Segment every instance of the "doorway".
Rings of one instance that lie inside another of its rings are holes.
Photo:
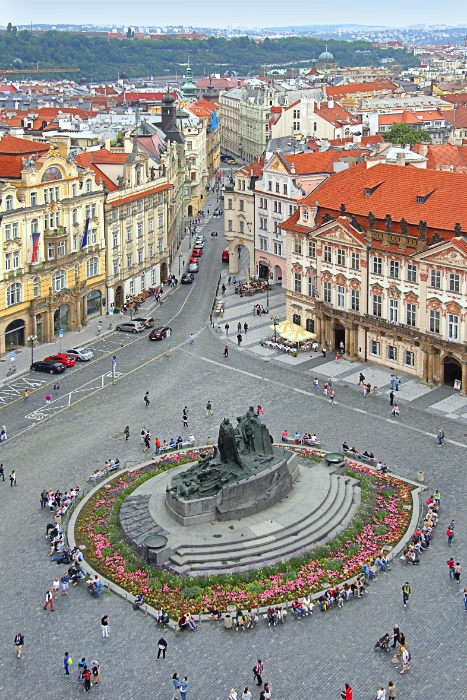
[[[68,307],[66,304],[62,304],[54,313],[54,334],[58,335],[59,330],[62,329],[65,333],[68,329]]]
[[[334,329],[334,341],[335,339],[334,348],[336,350],[340,350],[341,346],[341,343],[343,343],[345,348],[345,331],[344,327],[340,324],[336,324],[335,328]]]
[[[25,321],[18,319],[8,325],[5,331],[5,349],[8,351],[25,345]]]
[[[451,356],[446,356],[443,361],[444,373],[444,385],[454,386],[455,379],[462,381],[462,370],[460,362],[455,358]]]

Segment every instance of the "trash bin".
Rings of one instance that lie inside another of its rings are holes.
[[[207,436],[206,440],[206,444],[208,445],[212,445],[213,443],[212,438],[211,436]]]
[[[112,330],[112,323],[109,323],[108,326],[108,330]]]
[[[168,348],[165,352],[165,356],[168,358],[169,358],[171,354],[171,350],[169,349]]]
[[[424,472],[420,471],[418,472],[418,476],[417,478],[419,482],[424,482]]]
[[[226,614],[224,617],[224,627],[227,629],[231,629],[232,627],[232,618],[230,614]]]
[[[375,395],[379,394],[379,391],[377,386],[376,386],[374,387],[373,388],[373,392]]]
[[[222,329],[220,325],[218,325],[217,328],[217,333],[221,333],[222,331]]]

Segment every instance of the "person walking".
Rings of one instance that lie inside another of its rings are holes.
[[[145,435],[144,440],[145,446],[143,450],[143,452],[147,451],[151,446],[151,434],[148,430]]]
[[[102,326],[100,322],[99,322],[97,326],[97,335],[99,336],[101,332],[102,328]]]
[[[353,693],[352,688],[349,683],[345,683],[345,687],[343,691],[341,691],[341,696],[342,700],[353,700]]]
[[[85,692],[89,692],[91,688],[91,672],[90,670],[86,665],[83,671],[84,689]]]
[[[6,441],[7,439],[7,430],[5,425],[2,425],[0,432],[0,443]]]
[[[173,700],[179,700],[179,694],[178,694],[180,687],[180,682],[178,677],[178,673],[174,673],[172,677],[173,687],[174,685],[174,691]]]
[[[104,615],[101,619],[101,623],[102,637],[104,638],[108,638],[109,636],[109,619],[108,615]]]
[[[256,664],[253,669],[254,677],[258,686],[261,686],[263,683],[262,679],[262,675],[264,671],[264,665],[261,660],[262,659],[258,659]]]
[[[467,611],[467,589],[465,588],[463,588],[461,592],[462,592],[463,596],[464,610]]]
[[[209,399],[206,406],[206,416],[213,415],[212,406],[211,402]]]
[[[145,395],[144,396],[144,400],[146,407],[148,407],[150,406],[150,402],[149,391],[146,391]]]
[[[237,338],[238,346],[240,346],[243,339],[241,334],[240,331],[237,335]]]
[[[29,392],[26,388],[23,393],[23,398],[25,402],[28,402],[29,398]]]
[[[358,385],[363,384],[365,380],[365,377],[361,371],[359,374],[359,378]]]
[[[72,664],[73,663],[68,651],[66,651],[64,655],[63,662],[64,672],[66,677],[70,677],[69,668]]]
[[[447,540],[447,544],[450,546],[452,543],[452,542],[454,535],[454,529],[449,526],[448,527],[446,531]]]
[[[128,441],[130,436],[130,430],[128,424],[124,429],[125,440]]]
[[[410,655],[406,648],[402,651],[402,656],[403,666],[402,670],[399,672],[402,674],[409,670]]]
[[[252,694],[248,686],[246,686],[243,691],[241,700],[252,700]]]
[[[326,357],[326,353],[327,351],[325,347],[323,347],[321,353],[322,351],[322,356],[324,360]]]
[[[13,469],[9,476],[10,484],[11,487],[16,486],[17,484],[15,469],[14,471]]]
[[[228,323],[226,323],[224,327],[225,331],[226,337],[228,337],[229,329],[230,327]]]
[[[445,438],[444,431],[441,427],[438,431],[437,435],[438,443],[439,446],[443,446],[445,443]]]
[[[188,410],[186,405],[183,410],[182,418],[183,422],[183,427],[188,427]]]
[[[448,569],[449,571],[449,575],[450,579],[454,579],[455,565],[455,561],[453,557],[451,557],[447,562]]]
[[[393,406],[394,404],[394,392],[391,388],[391,390],[389,394],[390,406]]]
[[[49,405],[50,403],[52,398],[50,394],[46,394],[44,398],[46,402],[46,405]]]
[[[334,402],[335,394],[334,390],[332,390],[329,392],[329,396],[331,404],[334,405]]]
[[[240,321],[239,321],[237,325],[237,329],[238,333],[241,333],[242,327],[242,325]]]
[[[0,478],[3,480],[1,481],[5,481],[4,466],[2,462],[0,465]]]
[[[189,340],[189,344],[192,345],[194,344],[194,335],[192,334],[190,334]]]
[[[388,691],[387,696],[388,700],[395,700],[396,697],[395,692],[395,685],[391,679],[388,684]]]
[[[317,377],[315,377],[313,381],[313,390],[319,390],[319,381]]]
[[[158,650],[157,659],[159,659],[162,653],[162,657],[164,661],[166,657],[166,652],[168,648],[168,645],[166,640],[164,637],[160,637],[158,641]]]
[[[17,658],[21,658],[21,655],[24,648],[24,635],[18,632],[15,636],[14,641],[14,648],[17,654]]]
[[[228,345],[225,345],[224,350],[224,357],[227,358],[229,353],[229,350]]]
[[[58,383],[59,382],[55,383],[53,389],[55,393],[55,395],[59,395],[58,394],[60,387]]]
[[[43,607],[44,610],[46,610],[49,606],[51,611],[54,611],[53,599],[52,592],[52,588],[49,588],[46,593],[45,596],[45,603]]]
[[[92,662],[92,670],[91,668],[92,673],[92,677],[93,683],[97,686],[99,682],[100,670],[100,666],[99,661],[95,660],[93,661]]]
[[[397,375],[395,378],[395,390],[398,391],[399,391],[399,386],[401,382],[400,378]]]
[[[391,375],[390,382],[390,386],[393,391],[395,388],[395,376],[393,375]]]
[[[461,567],[459,562],[456,562],[454,574],[454,577],[456,581],[459,585],[460,582],[460,579]]]
[[[411,590],[410,586],[408,582],[404,582],[406,583],[402,586],[403,600],[404,607],[406,607],[408,601],[411,594]]]
[[[187,693],[188,687],[188,683],[187,676],[185,676],[180,682],[180,692],[182,700],[186,700]]]
[[[399,627],[396,623],[393,627],[392,636],[393,642],[391,646],[392,648],[396,648],[397,643],[400,641],[400,631]]]
[[[399,417],[400,415],[400,413],[399,408],[397,404],[394,404],[393,406],[392,413],[393,417]]]
[[[386,692],[386,691],[383,685],[380,685],[380,687],[377,693],[376,700],[386,700],[387,697]]]
[[[243,325],[243,329],[246,336],[248,329],[248,325],[246,321],[245,321]]]
[[[67,571],[65,571],[60,580],[61,581],[62,589],[62,595],[67,595],[68,590],[69,586],[70,576]]]
[[[85,657],[82,657],[80,661],[78,663],[78,682],[82,683],[83,679],[83,673],[86,666],[87,666]]]
[[[56,601],[58,598],[58,594],[60,587],[60,581],[58,577],[55,577],[55,578],[52,584],[53,592],[53,596]]]
[[[222,296],[224,296],[226,291],[226,287],[225,284],[222,284],[221,291],[222,289]]]

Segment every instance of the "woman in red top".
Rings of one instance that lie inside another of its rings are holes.
[[[89,692],[91,687],[91,673],[90,669],[85,666],[84,669],[83,673],[84,685],[85,692]]]
[[[346,689],[341,692],[341,696],[343,700],[352,700],[353,698],[353,694],[351,686],[347,683],[345,683],[345,688]]]

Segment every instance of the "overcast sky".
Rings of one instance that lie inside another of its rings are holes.
[[[232,2],[216,2],[204,0],[179,0],[175,3],[146,0],[81,0],[72,3],[61,0],[45,0],[41,2],[34,0],[1,0],[2,14],[0,21],[5,24],[9,21],[15,24],[39,23],[60,24],[106,24],[146,26],[185,25],[216,27],[237,26],[253,27],[353,23],[372,25],[376,24],[398,26],[421,23],[456,25],[467,21],[467,3],[463,0],[453,0],[445,5],[433,0],[410,0],[394,0],[390,3],[376,3],[372,0],[362,0],[356,4],[341,0],[336,0],[332,3],[304,3],[293,6],[283,0],[236,0]]]

